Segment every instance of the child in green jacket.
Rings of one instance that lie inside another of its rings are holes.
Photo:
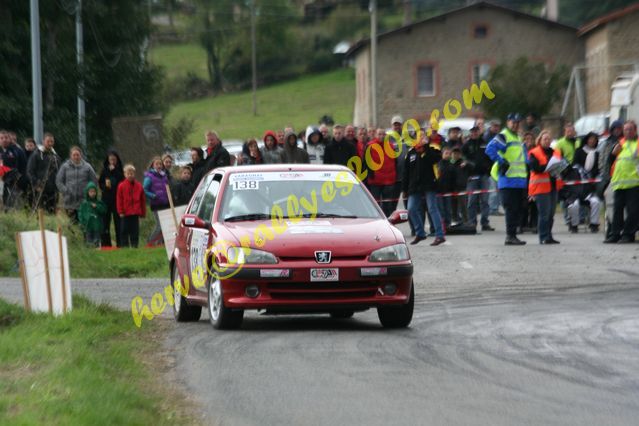
[[[79,222],[84,232],[86,244],[98,247],[100,246],[101,236],[103,229],[104,216],[106,212],[106,206],[102,201],[97,199],[97,187],[93,182],[89,182],[85,189],[85,197],[79,208],[78,216]]]

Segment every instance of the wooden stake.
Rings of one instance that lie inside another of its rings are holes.
[[[24,299],[25,307],[26,311],[31,311],[29,292],[29,287],[27,279],[25,267],[24,262],[24,256],[21,243],[20,232],[15,234],[19,266],[21,279],[23,287]]]
[[[167,183],[166,188],[169,202],[173,219],[175,228],[175,232],[177,233],[178,227],[178,223],[176,215],[171,191],[169,186]]]
[[[38,213],[39,219],[39,224],[41,233],[41,237],[43,245],[43,250],[45,270],[45,275],[47,291],[47,297],[48,303],[49,313],[52,313],[52,299],[50,278],[49,271],[48,255],[47,250],[45,231],[44,224],[44,213],[43,209],[39,209]]]
[[[63,313],[67,313],[67,297],[66,290],[64,258],[63,246],[62,231],[61,227],[62,226],[58,225],[58,233],[59,251],[60,257],[61,279],[62,287],[63,309]]]

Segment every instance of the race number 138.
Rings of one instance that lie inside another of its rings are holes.
[[[236,190],[259,190],[258,181],[236,181],[234,182],[233,183],[233,189]]]

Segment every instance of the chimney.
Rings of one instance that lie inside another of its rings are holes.
[[[553,21],[557,21],[559,17],[559,0],[547,0],[546,3],[546,18]]]
[[[404,6],[403,23],[403,27],[412,23],[412,0],[403,0]]]

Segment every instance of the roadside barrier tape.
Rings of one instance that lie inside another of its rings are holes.
[[[487,190],[480,190],[466,191],[456,192],[438,193],[437,196],[440,197],[452,197],[468,195],[472,195],[497,192],[499,190],[493,189]],[[595,178],[591,179],[569,181],[565,181],[563,186],[573,186],[582,185],[601,182],[603,180],[600,178]],[[375,201],[379,203],[386,202],[396,202],[400,200],[407,200],[407,198],[403,198],[399,198],[385,199],[375,199]]]
[[[569,186],[587,184],[600,182],[603,180],[600,178],[594,178],[592,179],[579,180],[571,181],[566,181],[564,182],[564,186]]]

